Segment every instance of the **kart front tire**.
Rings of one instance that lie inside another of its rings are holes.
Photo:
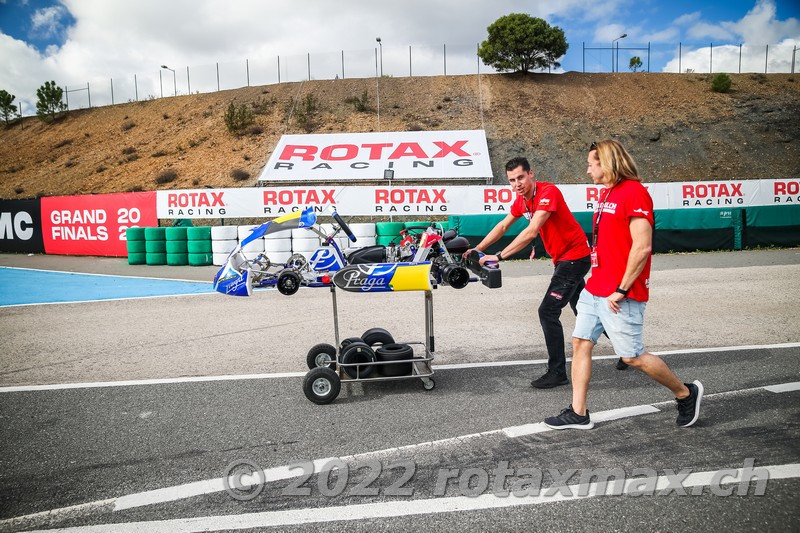
[[[286,270],[280,274],[277,281],[277,288],[280,293],[289,296],[294,294],[299,290],[301,283],[301,278],[299,274],[292,270]]]

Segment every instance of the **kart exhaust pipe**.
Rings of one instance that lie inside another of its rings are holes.
[[[460,289],[465,287],[468,285],[470,277],[469,273],[464,267],[453,264],[447,264],[442,270],[442,283],[450,286],[456,289]]]

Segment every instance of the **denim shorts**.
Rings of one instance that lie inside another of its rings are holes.
[[[601,334],[605,330],[610,339],[616,354],[621,357],[637,357],[644,353],[643,338],[643,319],[646,303],[626,298],[620,302],[620,312],[615,314],[608,308],[607,298],[594,296],[584,289],[581,293],[577,305],[577,317],[573,337],[590,341],[596,343]]]

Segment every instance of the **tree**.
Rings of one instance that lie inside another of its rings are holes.
[[[9,117],[13,117],[17,112],[17,106],[12,104],[13,100],[15,99],[15,95],[11,95],[11,94],[4,90],[0,90],[0,113],[2,114],[7,126],[9,123]]]
[[[513,13],[499,18],[487,28],[489,35],[487,39],[481,43],[478,52],[479,57],[487,64],[501,71],[527,72],[534,69],[561,66],[557,59],[565,54],[568,48],[563,30],[556,26],[551,26],[543,19],[523,14]]]
[[[63,89],[57,86],[55,81],[50,81],[41,86],[37,91],[37,115],[44,121],[48,116],[54,121],[56,112],[62,111],[66,109],[66,105],[62,102],[63,96]]]
[[[641,59],[637,56],[633,56],[630,60],[629,65],[629,69],[633,71],[633,72],[637,72],[637,69],[642,68],[642,63]]]
[[[732,83],[731,77],[724,73],[718,73],[713,77],[711,86],[713,91],[716,92],[726,93],[730,90]]]

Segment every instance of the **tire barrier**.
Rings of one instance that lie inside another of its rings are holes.
[[[212,241],[219,240],[236,240],[238,237],[238,226],[212,226],[211,229],[211,237]]]
[[[230,253],[212,253],[212,264],[217,266],[221,266],[225,264]]]
[[[165,246],[167,265],[172,266],[184,266],[188,264],[188,227],[181,226],[165,227],[166,246]]]
[[[293,254],[301,254],[307,259],[309,259],[313,253],[319,246],[319,240],[316,236],[311,238],[293,238],[291,242],[291,246]],[[303,230],[308,234],[307,230]]]
[[[130,227],[126,229],[126,247],[128,254],[127,260],[129,265],[142,265],[146,264],[146,252],[145,227]]]
[[[373,223],[358,223],[350,225],[350,227],[352,232],[358,239],[360,241],[362,237],[376,237],[376,225]]]
[[[200,226],[196,227],[187,227],[187,261],[189,266],[204,266],[211,265],[213,261],[212,244],[212,228],[209,226]]]
[[[212,253],[217,254],[225,254],[226,256],[235,248],[238,243],[237,239],[233,238],[235,239],[213,240],[211,241]]]
[[[265,251],[270,258],[272,252],[290,252],[292,249],[292,240],[287,238],[283,239],[269,239],[265,240]]]
[[[204,266],[211,265],[213,260],[213,254],[209,252],[210,253],[188,253],[188,264],[191,266]]]
[[[145,259],[144,264],[152,266],[167,265],[166,242],[166,227],[146,227],[144,230]]]

